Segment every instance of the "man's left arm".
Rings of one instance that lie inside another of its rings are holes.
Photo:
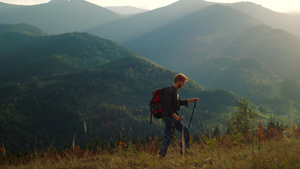
[[[195,102],[195,103],[199,101],[199,99],[197,98],[191,98],[193,99],[188,99],[187,102],[187,104],[194,102]]]

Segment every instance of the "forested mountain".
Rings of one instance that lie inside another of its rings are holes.
[[[300,48],[299,50],[300,42],[300,38],[283,30],[277,29],[273,29],[269,27],[262,25],[258,25],[253,27],[252,27],[237,36],[235,40],[233,40],[231,44],[218,52],[231,56],[238,58],[257,58],[271,68],[273,72],[281,77],[286,78],[291,78],[296,80],[300,80],[300,74],[296,73],[300,71],[299,62],[300,64]]]
[[[12,29],[4,33],[0,34],[0,62],[1,80],[0,84],[11,82],[20,81],[21,79],[28,80],[33,78],[37,78],[42,75],[65,73],[68,72],[82,70],[95,67],[107,62],[124,57],[133,56],[139,55],[131,50],[120,45],[112,41],[104,39],[84,33],[76,33],[76,32],[57,35],[50,35],[42,36],[35,34],[36,30],[32,28],[34,31],[30,32],[26,29],[18,31],[11,31],[21,27],[18,25],[9,25]]]
[[[230,57],[224,57],[216,56],[212,57],[202,58],[194,66],[189,68],[195,72],[192,76],[197,77],[197,80],[201,82],[204,86],[215,89],[222,88],[239,93],[239,95],[247,98],[256,102],[260,104],[264,103],[266,98],[270,98],[275,99],[279,91],[279,83],[281,78],[273,73],[268,67],[257,59],[247,58],[249,59],[237,59]]]
[[[75,133],[77,145],[84,144],[84,132],[83,123],[86,121],[88,132],[88,139],[90,140],[97,136],[104,140],[116,139],[123,132],[122,128],[126,130],[126,135],[131,131],[130,137],[134,137],[143,136],[152,132],[159,136],[163,133],[159,133],[163,128],[161,120],[154,119],[151,127],[149,124],[149,111],[148,104],[151,97],[151,93],[155,88],[169,86],[175,73],[140,58],[129,57],[115,61],[101,68],[74,73],[49,76],[44,78],[37,79],[27,83],[21,83],[0,87],[1,99],[1,134],[0,139],[5,145],[8,150],[18,150],[35,147],[52,145],[55,146],[62,146],[67,142],[71,143]],[[197,109],[193,121],[193,132],[202,132],[218,125],[220,126],[225,125],[225,121],[222,115],[229,113],[223,109],[227,106],[235,106],[236,102],[236,96],[229,92],[224,90],[216,91],[203,91],[202,87],[190,80],[182,91],[182,98],[193,97],[199,97],[201,108]],[[192,108],[187,108],[180,112],[186,117],[186,124]]]
[[[189,75],[200,84],[208,88],[213,88],[218,87],[233,91],[239,95],[250,98],[258,97],[254,95],[261,92],[265,94],[264,98],[270,97],[268,93],[257,90],[257,85],[260,88],[265,88],[265,84],[278,88],[273,82],[282,78],[290,78],[299,79],[299,74],[294,72],[300,72],[299,61],[300,52],[298,47],[300,38],[287,32],[262,25],[260,21],[246,14],[223,5],[212,5],[173,22],[144,35],[129,42],[126,45],[143,54],[158,63],[172,70],[184,72]],[[242,73],[237,64],[246,61],[250,61],[246,72]],[[256,65],[252,63],[255,58],[257,65],[264,65],[262,69],[257,69]],[[244,81],[239,87],[232,87],[241,83],[237,81]],[[264,76],[257,77],[257,71]],[[206,65],[214,65],[212,68]],[[232,60],[227,58],[232,56]],[[231,68],[226,70],[222,68]],[[252,85],[246,85],[250,82]],[[226,62],[219,62],[222,60]],[[255,81],[249,79],[256,79]]]
[[[173,83],[173,78],[176,73],[165,68],[139,55],[134,52],[111,41],[103,39],[84,33],[71,33],[56,35],[34,35],[34,33],[25,33],[21,30],[15,32],[9,31],[1,34],[2,43],[0,52],[2,68],[0,76],[3,81],[0,86],[0,134],[0,141],[4,144],[7,151],[18,151],[51,146],[60,147],[71,143],[76,133],[76,145],[81,145],[85,143],[83,123],[86,122],[88,131],[87,137],[89,141],[98,136],[103,140],[115,140],[122,134],[126,134],[128,138],[139,137],[154,133],[160,137],[163,126],[161,120],[154,119],[151,127],[149,123],[150,112],[148,105],[154,89],[169,86]],[[193,120],[193,132],[204,132],[216,126],[221,127],[226,125],[224,116],[235,107],[237,102],[237,96],[227,90],[216,90],[212,91],[206,90],[190,78],[181,95],[182,99],[194,97],[201,98]],[[187,117],[186,122],[188,122],[192,106],[188,108],[183,108],[181,114]],[[9,25],[14,31],[13,25]]]
[[[37,26],[50,33],[63,33],[77,31],[81,31],[85,29],[93,27],[123,18],[119,15],[105,8],[95,5],[83,0],[53,0],[48,3],[30,6],[14,5],[5,4],[0,2],[0,23],[11,24],[22,23],[26,23],[31,24]]]
[[[179,67],[186,67],[186,65],[179,65],[184,61],[188,60],[192,63],[202,56],[216,52],[209,49],[210,45],[215,50],[229,44],[231,39],[249,27],[261,23],[250,16],[228,7],[221,5],[213,5],[181,18],[141,36],[126,43],[126,45],[142,53],[154,61],[174,70]],[[170,58],[173,58],[172,62],[170,62]]]
[[[18,32],[27,34],[40,35],[48,35],[48,33],[43,30],[40,29],[34,26],[28,24],[22,23],[24,24],[0,24],[0,36],[2,33],[11,32]]]

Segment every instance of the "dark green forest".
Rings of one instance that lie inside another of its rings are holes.
[[[156,88],[170,85],[173,77],[176,73],[154,65],[140,58],[128,57],[105,65],[101,68],[60,75],[55,75],[41,78],[25,83],[12,84],[2,87],[0,92],[2,96],[7,96],[1,98],[1,121],[2,139],[7,147],[18,148],[20,144],[12,140],[17,140],[30,147],[41,145],[45,146],[50,144],[61,145],[67,141],[71,142],[74,134],[76,133],[78,143],[84,143],[84,136],[83,123],[85,120],[87,124],[89,139],[98,136],[105,140],[116,139],[119,135],[123,128],[132,130],[132,136],[136,137],[151,133],[161,134],[158,130],[162,128],[161,121],[154,120],[154,129],[149,125],[149,110],[148,103],[151,98],[151,92]],[[224,119],[217,117],[221,108],[228,106],[234,106],[236,103],[236,96],[227,91],[206,91],[200,86],[191,80],[183,91],[182,98],[195,97],[200,97],[200,108],[194,118],[194,130],[198,132],[203,132],[203,119],[217,123],[224,123]],[[189,116],[191,109],[184,111],[183,115]],[[210,111],[210,113],[205,114],[204,111]],[[207,122],[205,124],[209,125],[211,123]]]
[[[121,46],[114,42],[84,33],[76,33],[76,32],[57,35],[49,35],[41,36],[37,33],[36,28],[27,29],[28,25],[24,24],[15,26],[19,29],[19,27],[23,27],[23,31],[9,31],[0,33],[0,62],[1,80],[0,84],[22,80],[27,80],[44,75],[65,73],[70,72],[83,70],[95,67],[104,63],[124,57],[133,56],[138,56],[138,54],[127,48]],[[7,28],[12,27],[10,24]],[[32,32],[27,32],[32,30]]]
[[[75,133],[77,144],[85,144],[85,138],[83,125],[86,121],[88,132],[88,141],[98,136],[104,140],[115,140],[122,134],[130,132],[131,137],[141,137],[154,133],[160,136],[163,128],[162,121],[155,119],[150,127],[149,122],[150,113],[148,105],[153,91],[158,88],[169,86],[173,83],[173,78],[176,73],[165,68],[128,49],[110,41],[92,36],[84,33],[73,33],[58,35],[40,35],[17,32],[9,32],[0,35],[2,45],[7,41],[13,44],[11,36],[19,40],[13,45],[21,50],[9,50],[10,44],[5,48],[1,49],[1,64],[7,67],[2,67],[0,92],[1,98],[0,118],[1,122],[1,133],[0,139],[8,150],[19,151],[27,150],[36,147],[63,146],[67,143],[71,143]],[[186,99],[197,96],[200,100],[193,122],[192,130],[199,133],[205,132],[216,125],[225,125],[224,115],[237,104],[237,96],[231,92],[224,90],[206,90],[191,79],[182,90],[181,98]],[[187,123],[192,110],[191,106],[181,112],[186,118]],[[9,59],[23,60],[15,65]],[[26,44],[25,48],[22,44]]]

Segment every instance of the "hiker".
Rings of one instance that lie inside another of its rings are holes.
[[[160,155],[164,157],[166,154],[173,134],[176,128],[181,133],[184,127],[184,133],[185,149],[186,149],[185,153],[189,153],[188,148],[189,150],[189,130],[187,126],[181,122],[184,118],[179,116],[178,115],[178,111],[180,110],[180,106],[184,105],[188,108],[188,104],[194,102],[198,102],[199,100],[198,98],[194,98],[187,100],[182,101],[179,96],[178,93],[178,89],[181,89],[185,84],[188,80],[188,79],[184,74],[180,73],[174,76],[174,83],[171,87],[167,88],[162,99],[163,110],[162,113],[162,118],[165,123],[165,128],[164,135],[159,154]],[[183,153],[182,150],[182,142],[181,145],[181,154]]]

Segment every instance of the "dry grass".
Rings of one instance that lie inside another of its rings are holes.
[[[58,168],[63,169],[67,168],[76,169],[89,169],[122,168],[162,168],[166,169],[171,168],[249,168],[300,168],[300,140],[299,131],[294,130],[287,135],[280,134],[276,137],[265,139],[257,136],[249,143],[245,144],[240,141],[236,142],[235,138],[231,136],[224,136],[219,139],[212,138],[208,139],[201,143],[191,143],[191,150],[195,154],[182,156],[179,152],[179,147],[176,139],[171,145],[166,157],[162,158],[158,155],[159,144],[151,143],[142,147],[135,145],[127,145],[122,143],[112,151],[104,150],[93,152],[82,150],[78,147],[71,151],[66,151],[59,153],[48,152],[42,153],[35,153],[19,158],[19,162],[11,160],[10,165],[8,163],[9,160],[0,155],[0,167],[6,169],[29,169]]]

